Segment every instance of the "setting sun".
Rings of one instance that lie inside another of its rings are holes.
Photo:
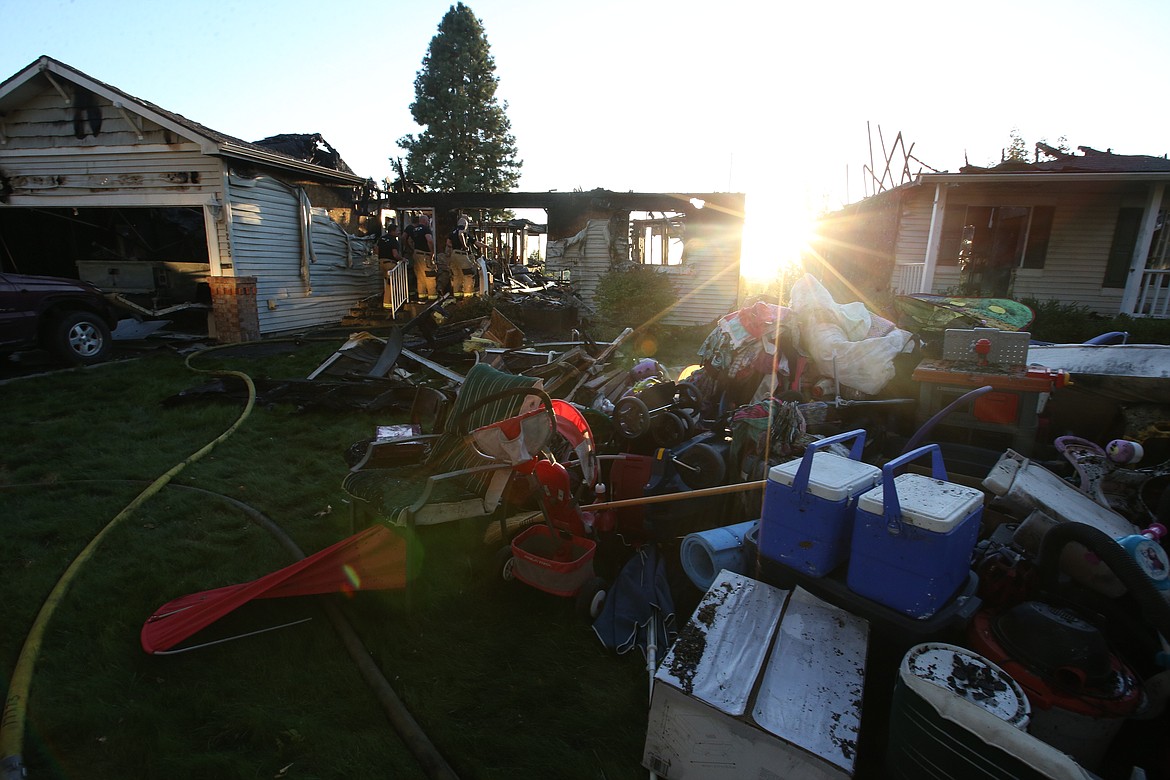
[[[741,275],[751,281],[766,281],[772,279],[784,267],[798,265],[815,230],[815,218],[812,212],[794,199],[781,193],[764,191],[764,193],[747,193],[743,249],[741,259]]]

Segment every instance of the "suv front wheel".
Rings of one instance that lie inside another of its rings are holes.
[[[64,360],[74,364],[88,365],[100,362],[106,358],[111,348],[112,337],[109,328],[99,316],[82,311],[67,314],[58,321],[50,334],[50,340],[45,346]]]

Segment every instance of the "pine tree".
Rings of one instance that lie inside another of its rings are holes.
[[[1017,128],[1012,128],[1010,135],[1011,140],[1010,144],[1003,154],[1003,161],[1029,162],[1028,146]]]
[[[497,103],[495,65],[482,23],[466,5],[459,1],[443,16],[415,80],[415,101],[409,106],[415,122],[425,128],[420,134],[407,134],[397,144],[407,152],[406,177],[433,190],[499,192],[510,191],[519,180],[521,166],[505,102],[502,107]]]

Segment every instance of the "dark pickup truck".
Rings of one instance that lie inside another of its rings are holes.
[[[71,364],[90,364],[102,361],[109,355],[112,341],[111,332],[116,326],[118,318],[114,308],[95,286],[75,279],[41,276],[0,273],[0,354],[43,348]]]

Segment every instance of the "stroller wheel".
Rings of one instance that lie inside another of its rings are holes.
[[[671,411],[667,411],[654,419],[650,426],[653,439],[659,446],[668,448],[676,446],[685,440],[688,428],[686,420],[682,415]]]
[[[618,430],[625,438],[631,439],[636,438],[644,433],[649,429],[651,420],[648,408],[642,400],[633,396],[627,396],[618,400],[614,407],[613,419]]]
[[[344,452],[344,457],[346,465],[352,468],[362,461],[365,457],[373,441],[372,439],[364,439],[354,443]]]
[[[722,484],[726,474],[726,467],[722,457],[714,447],[701,442],[689,447],[676,459],[688,468],[680,469],[679,474],[683,482],[690,488],[694,490],[712,487]]]
[[[605,580],[599,577],[593,577],[585,582],[581,587],[576,596],[576,610],[584,617],[592,621],[600,614],[604,605],[607,593]]]
[[[514,571],[515,563],[515,559],[513,555],[511,546],[509,545],[498,550],[494,558],[494,564],[492,569],[493,581],[497,583],[510,583],[517,582]]]

